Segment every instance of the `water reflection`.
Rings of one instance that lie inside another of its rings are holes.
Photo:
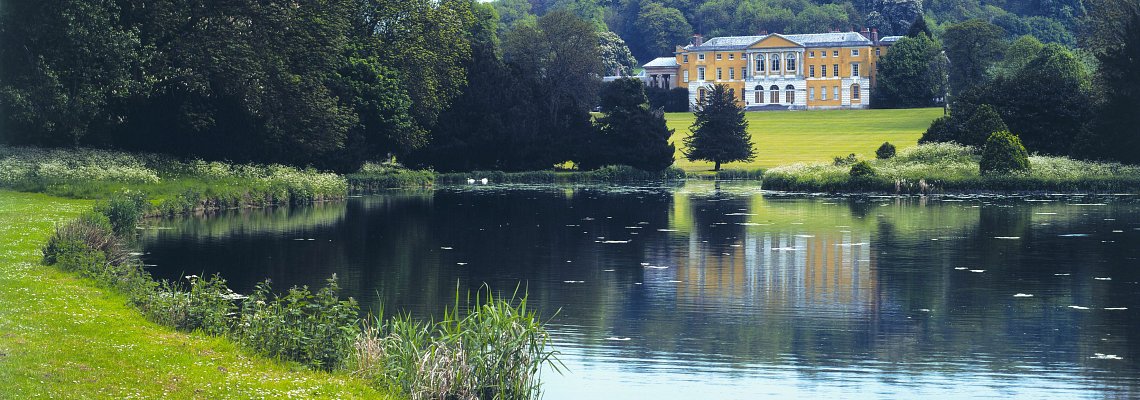
[[[335,272],[347,293],[369,307],[431,315],[483,283],[508,293],[521,284],[541,310],[554,317],[550,323],[571,375],[547,375],[548,398],[606,397],[707,398],[854,396],[887,397],[1129,397],[1136,391],[1140,343],[1135,343],[1139,305],[1140,206],[1130,200],[1047,199],[1043,201],[993,198],[804,198],[762,195],[756,186],[694,182],[680,188],[450,188],[427,192],[392,193],[310,208],[237,213],[217,217],[175,219],[144,235],[148,261],[159,276],[219,272],[243,291],[267,276],[277,285],[318,284]]]

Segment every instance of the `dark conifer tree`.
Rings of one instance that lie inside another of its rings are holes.
[[[696,120],[690,128],[692,135],[684,139],[685,149],[683,153],[689,161],[705,160],[714,162],[714,171],[719,171],[722,163],[738,161],[753,161],[755,154],[742,107],[736,103],[735,95],[730,94],[726,86],[718,84],[708,91],[704,100],[697,105]]]
[[[585,168],[601,166],[596,164],[622,164],[648,171],[659,171],[671,166],[674,160],[675,146],[668,141],[674,130],[667,129],[663,113],[659,110],[651,110],[645,91],[644,85],[638,80],[630,78],[622,78],[604,85],[600,94],[602,111],[606,115],[599,119],[598,132],[599,136],[583,156],[579,164]]]

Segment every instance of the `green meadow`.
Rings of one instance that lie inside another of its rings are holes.
[[[830,160],[834,157],[855,153],[861,158],[874,158],[874,151],[884,142],[892,142],[900,150],[914,146],[933,120],[943,115],[942,108],[918,109],[822,110],[777,112],[750,112],[745,114],[757,155],[753,162],[722,164],[723,169],[745,169],[768,168],[802,162],[816,162]],[[713,163],[704,161],[692,162],[684,159],[681,150],[682,139],[690,134],[689,128],[695,120],[693,113],[667,113],[666,118],[668,127],[675,130],[672,140],[678,147],[675,166],[689,172],[712,170]]]

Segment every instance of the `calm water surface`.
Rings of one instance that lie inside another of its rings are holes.
[[[145,260],[159,277],[220,273],[243,292],[267,277],[279,288],[300,284],[319,285],[335,272],[346,292],[367,308],[399,309],[426,317],[453,303],[457,287],[465,293],[485,283],[508,294],[521,284],[544,315],[554,315],[549,325],[568,372],[543,374],[547,399],[603,398],[714,399],[851,397],[898,398],[1137,398],[1140,391],[1140,203],[1130,198],[877,198],[792,197],[763,193],[754,185],[691,182],[682,187],[619,189],[595,187],[449,187],[427,192],[399,192],[313,207],[247,212],[169,220],[144,234]]]

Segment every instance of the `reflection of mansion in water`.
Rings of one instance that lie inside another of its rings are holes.
[[[741,246],[722,249],[700,249],[710,244],[702,242],[699,235],[690,235],[688,255],[677,260],[678,295],[698,297],[701,301],[739,303],[743,301],[799,308],[810,308],[814,314],[823,311],[850,312],[869,311],[875,300],[875,285],[869,233],[838,232],[826,235],[799,235],[781,232],[749,232],[734,244]]]

